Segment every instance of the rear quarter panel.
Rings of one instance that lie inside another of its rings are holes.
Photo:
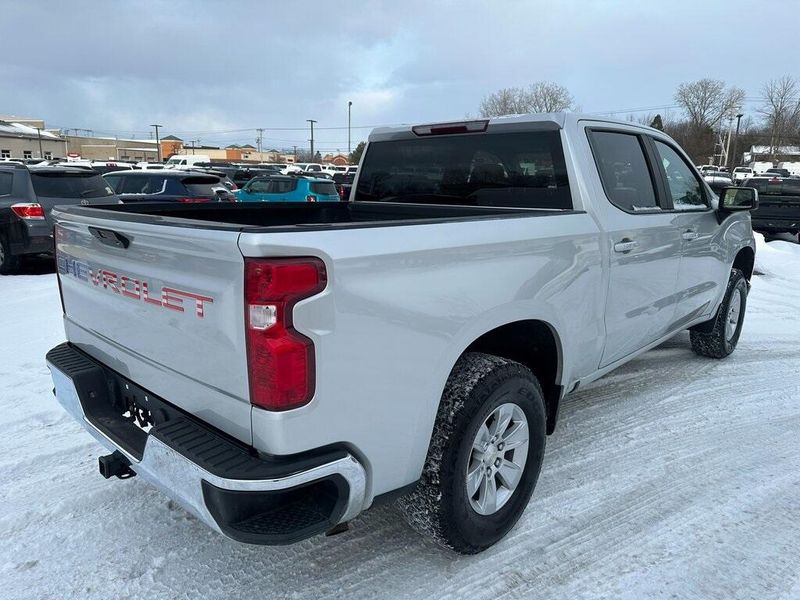
[[[315,232],[311,235],[242,233],[240,247],[244,256],[319,255],[327,265],[329,284],[324,293],[297,304],[294,313],[295,327],[314,341],[317,360],[317,387],[311,404],[282,414],[252,409],[253,443],[260,450],[277,454],[293,453],[329,443],[345,443],[362,458],[371,474],[371,494],[379,494],[406,485],[419,477],[427,450],[439,401],[448,376],[459,355],[480,335],[508,322],[540,318],[557,331],[566,359],[561,367],[561,380],[573,379],[596,369],[602,345],[603,288],[598,228],[589,214],[575,214],[358,229],[343,235],[341,231]]]

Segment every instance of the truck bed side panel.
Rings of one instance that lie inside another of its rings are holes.
[[[450,370],[463,350],[483,333],[508,322],[538,318],[549,323],[560,333],[566,356],[572,358],[562,369],[565,379],[595,371],[602,347],[603,299],[600,234],[593,219],[584,213],[360,230],[306,234],[241,234],[240,245],[244,256],[313,255],[322,257],[328,268],[329,288],[325,293],[297,304],[294,314],[295,327],[314,341],[317,359],[317,389],[310,405],[280,414],[253,408],[254,446],[268,453],[290,454],[328,443],[344,442],[356,451],[371,471],[372,494],[380,494],[414,481],[420,475],[440,398]]]

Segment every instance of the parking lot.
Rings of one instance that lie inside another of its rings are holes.
[[[344,534],[279,548],[245,546],[221,538],[139,479],[105,481],[96,473],[100,447],[57,405],[43,357],[48,349],[63,340],[58,291],[48,263],[27,264],[23,275],[0,277],[0,379],[5,383],[0,397],[0,496],[4,509],[0,522],[0,574],[4,598],[116,598],[145,596],[163,598],[316,598],[321,596],[407,598],[594,597],[639,598],[651,597],[800,598],[800,405],[800,368],[800,246],[789,241],[759,242],[756,269],[743,334],[737,350],[727,361],[696,358],[684,333],[565,400],[557,432],[549,438],[541,479],[525,515],[508,537],[479,556],[465,557],[445,552],[408,529],[392,506],[368,511]]]

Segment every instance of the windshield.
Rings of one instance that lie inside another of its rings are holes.
[[[423,137],[403,140],[369,143],[360,173],[355,200],[453,204],[487,206],[559,209],[572,209],[572,204],[559,131],[535,132]]]
[[[74,172],[60,171],[37,173],[31,172],[31,179],[36,196],[60,198],[94,198],[111,196],[114,192],[100,174],[92,171],[79,171]]]

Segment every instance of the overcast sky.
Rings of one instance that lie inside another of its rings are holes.
[[[675,113],[673,93],[678,83],[705,77],[721,78],[746,90],[752,109],[765,81],[788,73],[800,77],[799,53],[791,48],[800,34],[800,1],[618,1],[440,2],[407,0],[388,2],[308,1],[95,1],[44,2],[3,0],[0,27],[0,113],[44,118],[47,127],[86,128],[104,135],[147,137],[150,123],[164,124],[162,135],[173,134],[205,144],[254,143],[257,128],[263,126],[265,147],[307,146],[307,119],[317,119],[316,146],[325,151],[347,148],[347,101],[352,101],[353,147],[374,125],[426,122],[476,116],[481,97],[499,88],[549,80],[567,86],[584,112],[629,111]]]

